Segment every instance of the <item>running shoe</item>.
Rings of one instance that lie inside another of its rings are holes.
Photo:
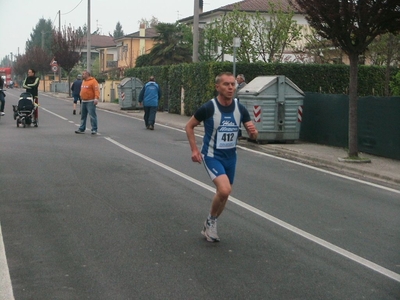
[[[217,221],[215,220],[207,219],[204,223],[203,230],[201,231],[201,235],[202,234],[206,237],[207,241],[212,242],[219,242],[220,240],[217,233]]]

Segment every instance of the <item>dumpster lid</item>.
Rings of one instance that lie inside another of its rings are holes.
[[[133,87],[126,84],[130,83],[128,84],[134,84],[134,86],[138,86],[142,87],[143,85],[143,84],[140,79],[139,79],[135,77],[125,77],[127,78],[123,78],[120,83],[119,86],[123,87],[124,86],[127,85],[127,87]]]
[[[279,76],[258,76],[242,88],[238,93],[238,95],[251,94],[256,96],[269,87],[275,84],[277,84]],[[299,93],[303,95],[304,95],[304,93],[297,85],[292,82],[289,78],[285,77],[285,83],[287,84]]]
[[[131,80],[131,78],[129,77],[122,79],[120,83],[120,86],[124,86],[125,84]]]

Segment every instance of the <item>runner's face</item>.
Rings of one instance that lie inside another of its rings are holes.
[[[216,89],[221,96],[225,98],[229,98],[232,99],[235,91],[235,85],[236,85],[234,76],[226,75],[222,75],[218,84],[216,84]]]

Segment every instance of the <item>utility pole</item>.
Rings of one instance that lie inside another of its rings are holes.
[[[61,74],[62,76],[61,67],[62,67],[59,62],[60,58],[57,58],[58,62],[59,66],[58,64],[58,69],[59,81],[61,84]],[[59,33],[61,36],[61,14],[59,9],[58,13],[59,15]]]
[[[241,41],[239,37],[234,37],[233,40],[233,51],[234,49],[233,58],[233,74],[236,79],[236,49],[240,47]]]
[[[200,4],[200,0],[194,0],[194,7],[193,26],[193,49],[192,60],[193,62],[197,62],[199,61],[198,57],[199,39],[199,16]]]
[[[91,72],[91,29],[90,22],[91,24],[90,17],[90,0],[88,0],[88,4],[87,21],[87,70],[90,74]]]
[[[44,49],[44,35],[45,33],[42,29],[41,34],[41,47],[43,51]]]

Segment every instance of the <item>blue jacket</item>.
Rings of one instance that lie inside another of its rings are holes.
[[[143,102],[144,107],[145,106],[157,106],[158,108],[158,102],[161,97],[161,91],[157,83],[153,81],[149,81],[149,82],[145,84],[139,95],[139,102]]]
[[[71,87],[72,94],[75,95],[80,95],[81,88],[82,82],[82,80],[81,79],[78,79],[74,81]]]

